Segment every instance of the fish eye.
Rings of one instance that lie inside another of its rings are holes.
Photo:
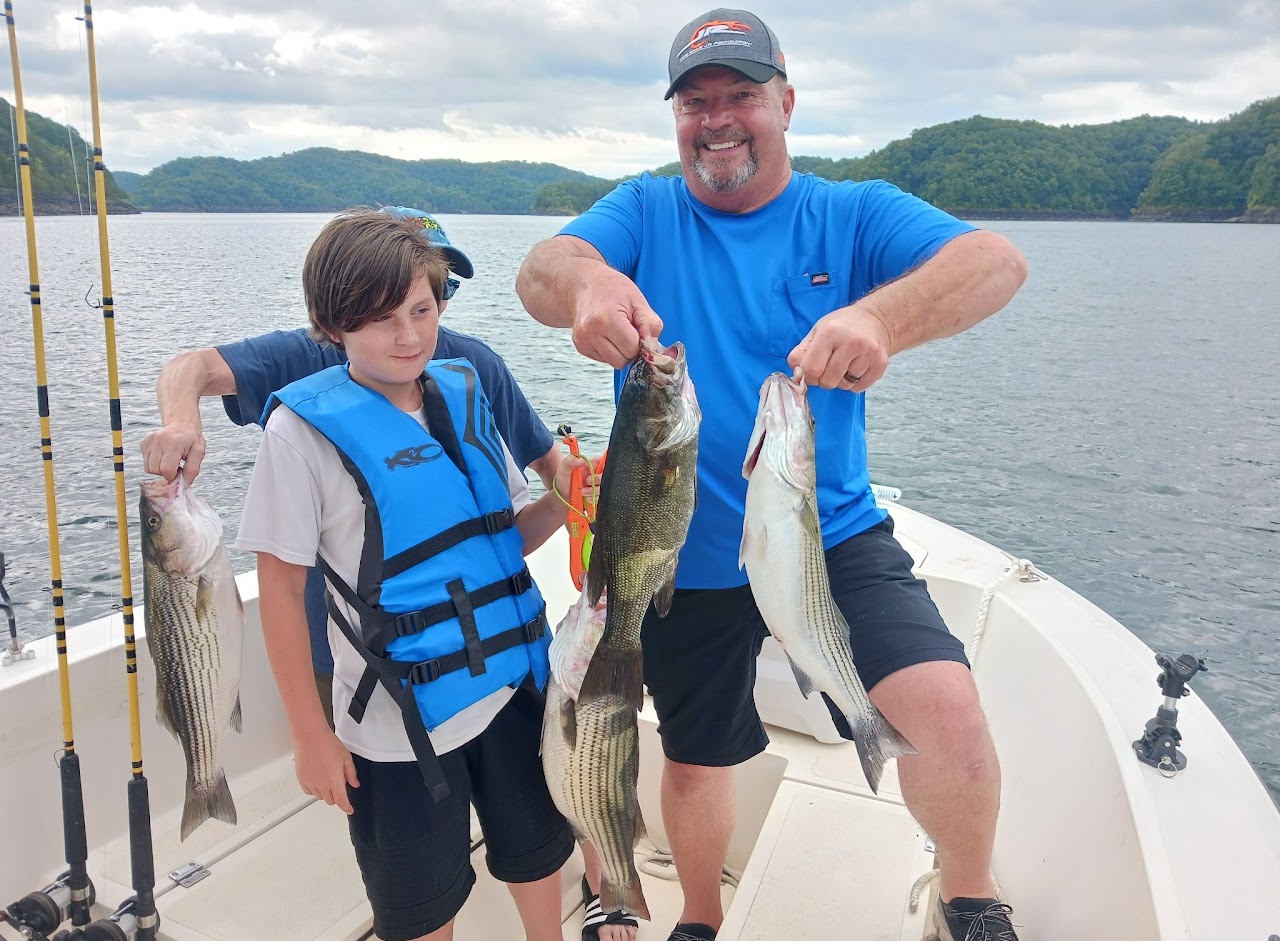
[[[158,527],[160,520],[159,516],[155,514],[152,514],[147,517],[147,525],[152,528]]]

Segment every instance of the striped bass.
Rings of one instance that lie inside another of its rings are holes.
[[[186,488],[180,476],[172,483],[154,479],[142,482],[140,498],[146,637],[157,674],[157,722],[168,729],[183,747],[187,768],[186,789],[180,835],[184,841],[200,824],[211,818],[234,824],[238,818],[220,758],[224,729],[241,730],[240,683],[245,614],[222,537],[222,524],[209,504]]]
[[[541,750],[544,771],[551,796],[580,842],[590,841],[602,858],[601,905],[606,913],[622,909],[647,920],[651,918],[634,860],[634,845],[646,833],[638,802],[637,784],[639,757],[637,710],[624,696],[610,695],[588,701],[571,699],[552,676],[548,679]]]
[[[746,568],[753,595],[764,622],[786,654],[802,694],[807,698],[816,690],[825,695],[848,722],[869,787],[876,792],[887,759],[917,753],[870,700],[853,661],[849,626],[832,597],[817,506],[815,425],[804,385],[776,371],[762,384],[758,411],[743,467],[748,483],[739,565]]]

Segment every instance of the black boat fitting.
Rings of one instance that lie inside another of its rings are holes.
[[[1177,725],[1177,700],[1191,693],[1187,685],[1193,676],[1202,671],[1208,672],[1204,660],[1185,653],[1174,660],[1163,654],[1157,653],[1154,658],[1162,670],[1156,679],[1164,697],[1154,717],[1147,722],[1143,736],[1132,744],[1139,760],[1171,776],[1186,767],[1187,759],[1178,748],[1182,737]]]

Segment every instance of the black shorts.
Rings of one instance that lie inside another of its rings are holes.
[[[651,607],[642,627],[643,673],[659,718],[659,731],[667,758],[681,763],[720,767],[738,764],[763,751],[769,740],[755,706],[756,659],[768,633],[748,585],[726,589],[677,589],[668,616],[660,619]],[[890,673],[921,662],[952,661],[968,664],[962,644],[950,633],[921,580],[911,574],[912,558],[893,537],[893,521],[889,519],[827,550],[826,558],[833,596],[850,626],[852,652],[859,673],[868,691]]]
[[[426,789],[417,762],[374,762],[353,754],[359,787],[346,789],[355,812],[349,819],[350,834],[373,913],[375,934],[385,941],[409,941],[448,924],[462,907],[476,879],[471,863],[469,804],[474,804],[484,834],[488,868],[496,879],[510,883],[532,882],[556,873],[571,854],[575,840],[548,793],[538,752],[544,699],[536,690],[523,686],[479,737],[439,757],[451,794],[435,804]]]

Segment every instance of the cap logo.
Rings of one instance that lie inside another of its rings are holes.
[[[423,229],[435,231],[441,231],[441,228],[434,218],[426,217],[421,217],[416,220],[420,222]]]
[[[724,38],[731,34],[746,34],[752,31],[750,26],[740,21],[728,20],[711,20],[694,29],[690,42],[677,53],[677,59],[682,61],[700,50],[709,46],[731,45],[748,46],[753,45],[749,40]]]

